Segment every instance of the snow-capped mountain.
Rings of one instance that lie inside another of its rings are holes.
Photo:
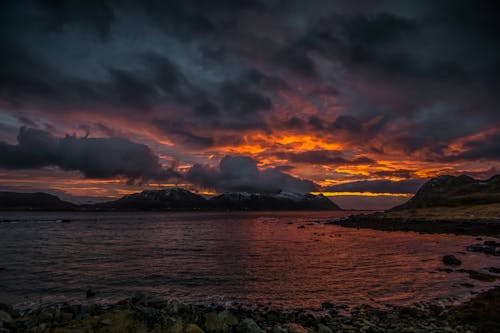
[[[127,195],[117,200],[94,205],[92,206],[98,209],[129,210],[202,210],[210,208],[210,203],[202,196],[191,192],[182,188],[176,187],[162,190],[145,190],[139,193]]]
[[[243,192],[229,192],[213,197],[209,201],[217,208],[227,210],[339,210],[340,208],[330,200],[322,195],[304,194],[283,191],[279,193],[264,194]]]
[[[340,208],[330,200],[322,195],[303,194],[290,192],[284,192],[269,194],[264,194],[244,192],[230,192],[221,194],[213,197],[208,200],[202,196],[191,192],[182,188],[170,188],[163,190],[146,190],[139,193],[127,195],[117,200],[108,202],[85,206],[85,209],[98,210],[181,210],[185,211],[196,210],[339,210]]]

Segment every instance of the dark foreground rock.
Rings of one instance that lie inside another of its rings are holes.
[[[499,242],[491,241],[485,241],[481,244],[475,244],[467,247],[467,250],[473,252],[479,252],[495,256],[500,256],[500,244]]]
[[[442,260],[445,265],[456,266],[458,266],[462,264],[461,260],[460,260],[453,255],[447,255],[443,256]]]
[[[147,333],[208,333],[212,332],[231,333],[323,333],[346,332],[500,332],[500,287],[484,293],[459,306],[442,307],[433,305],[422,307],[394,307],[382,310],[368,307],[356,307],[347,312],[342,308],[337,308],[333,305],[316,309],[276,309],[265,306],[256,306],[236,305],[229,307],[217,305],[192,305],[165,301],[156,297],[140,294],[113,305],[75,305],[59,304],[18,311],[3,305],[0,312],[0,332],[109,333]]]

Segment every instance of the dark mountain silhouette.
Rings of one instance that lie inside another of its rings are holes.
[[[31,193],[5,192],[0,192],[0,210],[44,210],[48,211],[67,210],[77,210],[78,206],[72,203],[60,200],[57,196],[41,192]]]
[[[455,177],[455,176],[444,175],[430,180],[424,184],[408,202],[391,210],[399,210],[416,208],[461,206],[483,204],[500,203],[500,175],[497,175],[487,180],[477,180],[465,175]]]
[[[171,188],[163,190],[147,190],[137,193],[126,195],[119,199],[105,202],[92,204],[78,205],[63,201],[53,195],[42,193],[24,193],[0,192],[0,210],[71,210],[94,211],[126,211],[149,210],[185,211],[224,210],[341,210],[338,206],[330,200],[322,195],[305,194],[282,192],[275,194],[263,194],[240,192],[225,193],[214,197],[208,200],[202,196],[181,188]]]
[[[107,202],[83,206],[87,209],[104,210],[206,210],[211,208],[210,203],[202,196],[181,188],[176,187],[163,190],[147,190],[137,193],[127,195],[117,200]]]
[[[302,194],[287,192],[281,192],[277,194],[263,194],[240,192],[229,192],[213,197],[209,200],[216,208],[228,210],[341,210],[337,205],[323,195]]]

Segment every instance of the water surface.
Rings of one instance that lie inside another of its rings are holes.
[[[0,220],[17,221],[0,223],[0,286],[0,301],[21,305],[36,302],[68,301],[85,302],[85,291],[89,286],[99,294],[97,300],[115,301],[138,291],[158,293],[165,297],[194,302],[228,302],[271,303],[275,306],[297,307],[318,306],[324,301],[350,305],[369,304],[375,305],[390,304],[406,305],[418,302],[453,302],[469,296],[472,291],[493,285],[472,280],[462,273],[440,272],[442,255],[454,254],[461,258],[465,269],[482,269],[500,264],[496,258],[482,254],[465,252],[465,246],[479,242],[470,236],[436,235],[351,229],[318,223],[345,215],[349,212],[157,213],[12,213],[0,213]],[[462,286],[464,282],[473,283],[475,288]]]

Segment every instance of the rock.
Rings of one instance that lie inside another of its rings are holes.
[[[467,247],[467,250],[473,252],[481,252],[487,254],[496,256],[500,256],[500,243],[498,243],[494,241],[486,241],[482,243],[484,244],[477,244],[471,245]]]
[[[331,329],[325,325],[321,324],[319,324],[318,327],[317,333],[333,333]]]
[[[330,302],[324,302],[321,304],[321,308],[324,309],[332,309],[334,308],[334,304]]]
[[[442,260],[445,265],[458,266],[462,264],[461,260],[460,260],[453,255],[446,255],[444,256],[443,256]]]
[[[236,332],[241,333],[265,333],[265,331],[257,325],[257,324],[253,319],[247,318],[243,320],[242,320],[238,326],[236,330]]]
[[[69,321],[73,318],[73,314],[69,312],[64,312],[62,311],[58,313],[57,318],[58,321],[65,322]]]
[[[10,305],[2,303],[0,303],[0,311],[3,311],[8,313],[12,313],[13,309],[14,308]]]
[[[287,333],[287,330],[280,326],[281,325],[276,324],[276,326],[275,324],[272,330],[272,333]]]
[[[182,318],[177,318],[171,326],[170,325],[167,331],[169,333],[183,333],[183,323]]]
[[[204,328],[208,331],[228,331],[230,326],[236,326],[238,323],[238,319],[231,313],[227,310],[218,313],[216,312],[210,312],[205,314],[205,326]]]
[[[472,270],[468,270],[467,273],[469,273],[469,277],[472,279],[485,282],[492,282],[496,281],[497,277],[492,275],[476,271]]]
[[[143,304],[143,306],[146,302],[146,299],[147,297],[145,293],[141,292],[136,292],[132,297],[131,301],[135,304]]]
[[[110,326],[112,323],[112,321],[108,319],[104,319],[99,322],[102,325],[106,326]]]
[[[498,274],[500,274],[500,268],[494,267],[491,267],[487,270],[491,273]]]
[[[96,294],[93,290],[89,288],[88,290],[87,288],[86,294],[86,298],[91,298],[95,296]]]
[[[290,323],[286,325],[286,329],[287,328],[289,333],[308,333],[307,329],[300,325],[295,323]]]
[[[199,326],[194,323],[190,323],[192,324],[188,324],[185,329],[185,333],[205,333]]]
[[[0,311],[0,321],[6,323],[11,323],[13,320],[10,314],[4,311]]]

